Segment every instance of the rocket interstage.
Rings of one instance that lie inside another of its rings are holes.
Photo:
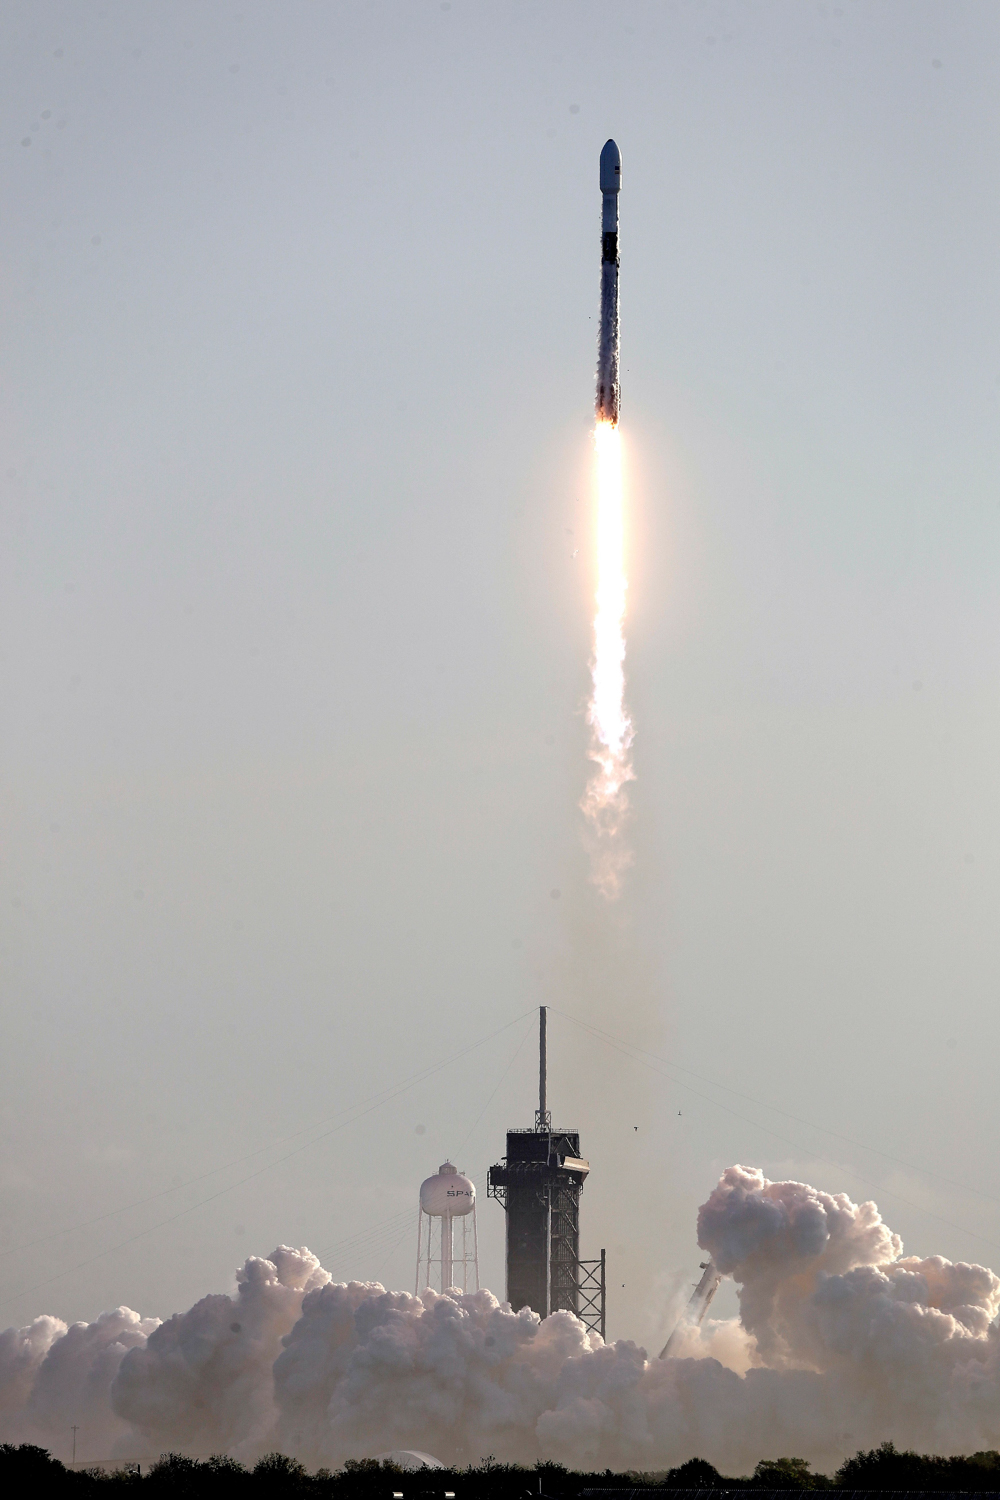
[[[619,369],[619,305],[618,200],[621,183],[621,153],[614,140],[608,140],[600,155],[600,184],[602,195],[602,237],[601,302],[597,378],[596,411],[597,421],[618,425],[620,404]]]

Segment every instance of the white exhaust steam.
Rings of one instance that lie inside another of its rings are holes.
[[[759,1459],[795,1454],[828,1471],[852,1451],[888,1440],[925,1451],[966,1452],[1000,1446],[1000,1279],[982,1266],[908,1257],[871,1202],[860,1205],[795,1182],[769,1183],[758,1170],[730,1167],[698,1214],[698,1243],[739,1287],[740,1318],[689,1328],[677,1342],[678,1357],[659,1360],[626,1340],[606,1346],[570,1314],[513,1314],[489,1293],[414,1296],[369,1283],[334,1284],[310,1252],[279,1247],[268,1260],[248,1259],[231,1294],[211,1295],[161,1325],[123,1309],[71,1328],[51,1317],[0,1335],[0,1441],[38,1441],[64,1457],[69,1424],[79,1424],[78,1459],[153,1457],[164,1451],[229,1452],[246,1461],[276,1447],[315,1467],[395,1449],[418,1448],[463,1465],[491,1453],[503,1460],[554,1459],[574,1468],[666,1468],[697,1454],[731,1474],[749,1471]]]

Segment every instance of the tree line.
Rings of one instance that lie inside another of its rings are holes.
[[[120,1469],[69,1468],[36,1445],[0,1444],[0,1494],[66,1496],[68,1500],[116,1500],[119,1490],[141,1488],[143,1500],[160,1495],[197,1500],[292,1500],[389,1500],[400,1493],[409,1500],[529,1500],[575,1500],[589,1492],[679,1490],[790,1490],[992,1492],[1000,1496],[1000,1453],[992,1449],[965,1456],[925,1455],[886,1444],[856,1454],[829,1476],[812,1473],[808,1461],[793,1457],[759,1461],[752,1475],[727,1478],[705,1460],[694,1458],[673,1469],[655,1472],[582,1472],[549,1462],[530,1468],[488,1460],[467,1468],[409,1471],[375,1460],[348,1461],[342,1470],[309,1472],[299,1461],[279,1453],[268,1454],[250,1468],[224,1455],[201,1460],[169,1452],[148,1466],[123,1464]]]

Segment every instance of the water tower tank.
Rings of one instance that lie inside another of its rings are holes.
[[[476,1190],[473,1182],[446,1160],[436,1173],[423,1181],[419,1193],[416,1293],[433,1286],[437,1279],[442,1293],[456,1287],[463,1292],[479,1289]]]
[[[446,1161],[435,1174],[425,1180],[420,1187],[420,1207],[427,1215],[436,1217],[448,1215],[458,1217],[471,1213],[475,1205],[476,1197],[475,1186],[469,1178],[459,1173],[451,1163]]]

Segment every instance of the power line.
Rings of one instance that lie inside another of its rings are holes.
[[[264,1145],[217,1167],[128,1204],[29,1242],[10,1247],[0,1252],[0,1258],[47,1243],[71,1233],[93,1226],[196,1184],[232,1167],[237,1166],[346,1114],[350,1117],[342,1123],[349,1123],[360,1116],[351,1112],[359,1106],[352,1106],[328,1116],[326,1121],[320,1121],[268,1142]],[[430,1065],[411,1075],[393,1089],[373,1096],[372,1108],[383,1102],[388,1102],[402,1092],[480,1047],[534,1012],[527,1011],[497,1030],[441,1062]]]
[[[369,1227],[330,1245],[321,1251],[314,1252],[326,1270],[330,1271],[356,1254],[377,1252],[397,1234],[396,1244],[400,1243],[409,1226],[408,1222],[399,1227],[402,1220],[409,1221],[412,1217],[412,1208],[407,1208]],[[486,1166],[470,1171],[474,1181],[483,1177],[487,1170]]]
[[[231,1184],[84,1260],[32,1286],[22,1288],[3,1300],[0,1307],[6,1307],[20,1298],[41,1290],[70,1275],[89,1266],[184,1217],[297,1156],[406,1092],[418,1082],[422,1082],[493,1039],[532,1013],[528,1010],[469,1046],[413,1076],[390,1093],[375,1097],[375,1101],[309,1141]]]
[[[394,1226],[402,1217],[411,1215],[411,1209],[405,1209],[376,1224],[334,1243],[323,1250],[314,1252],[320,1261],[324,1261],[329,1257],[351,1252],[356,1242],[362,1242],[388,1226]]]
[[[549,1008],[582,1029],[629,1058],[688,1091],[697,1097],[743,1122],[763,1131],[800,1152],[806,1149],[798,1142],[761,1122],[753,1120],[708,1095],[702,1093],[691,1085],[664,1072],[652,1063],[646,1061],[646,1057],[652,1057],[657,1062],[664,1062],[671,1067],[678,1066],[660,1059],[631,1043],[621,1041],[609,1033],[554,1007]],[[865,1177],[854,1168],[831,1160],[812,1150],[806,1152],[817,1160],[840,1171],[846,1171],[857,1180],[881,1194],[889,1195],[918,1213],[934,1219],[945,1226],[977,1239],[995,1251],[1000,1252],[1000,1246],[977,1232],[955,1223],[912,1201],[896,1191]],[[713,1085],[725,1090],[725,1085]],[[810,1122],[800,1121],[808,1126]],[[736,1093],[735,1089],[727,1091]],[[862,1143],[854,1143],[860,1147]],[[769,1106],[761,1105],[764,1109]]]
[[[533,1028],[529,1025],[526,1029],[512,1056],[498,1082],[472,1127],[461,1144],[457,1154],[461,1153],[475,1132],[521,1051],[527,1039]]]
[[[799,1116],[778,1106],[759,1100],[752,1096],[669,1059],[662,1058],[635,1044],[616,1037],[589,1022],[582,1022],[568,1013],[550,1008],[581,1027],[587,1027],[597,1035],[608,1040],[622,1041],[623,1045],[678,1071],[689,1075],[708,1085],[743,1099],[759,1108],[766,1109],[858,1148],[872,1153],[903,1167],[980,1197],[1000,1207],[1000,1199],[978,1188],[912,1162]]]
[[[395,1240],[389,1248],[378,1269],[374,1275],[374,1280],[381,1281],[382,1274],[387,1264],[403,1241],[407,1233],[410,1232],[410,1226],[406,1225],[400,1231]]]

